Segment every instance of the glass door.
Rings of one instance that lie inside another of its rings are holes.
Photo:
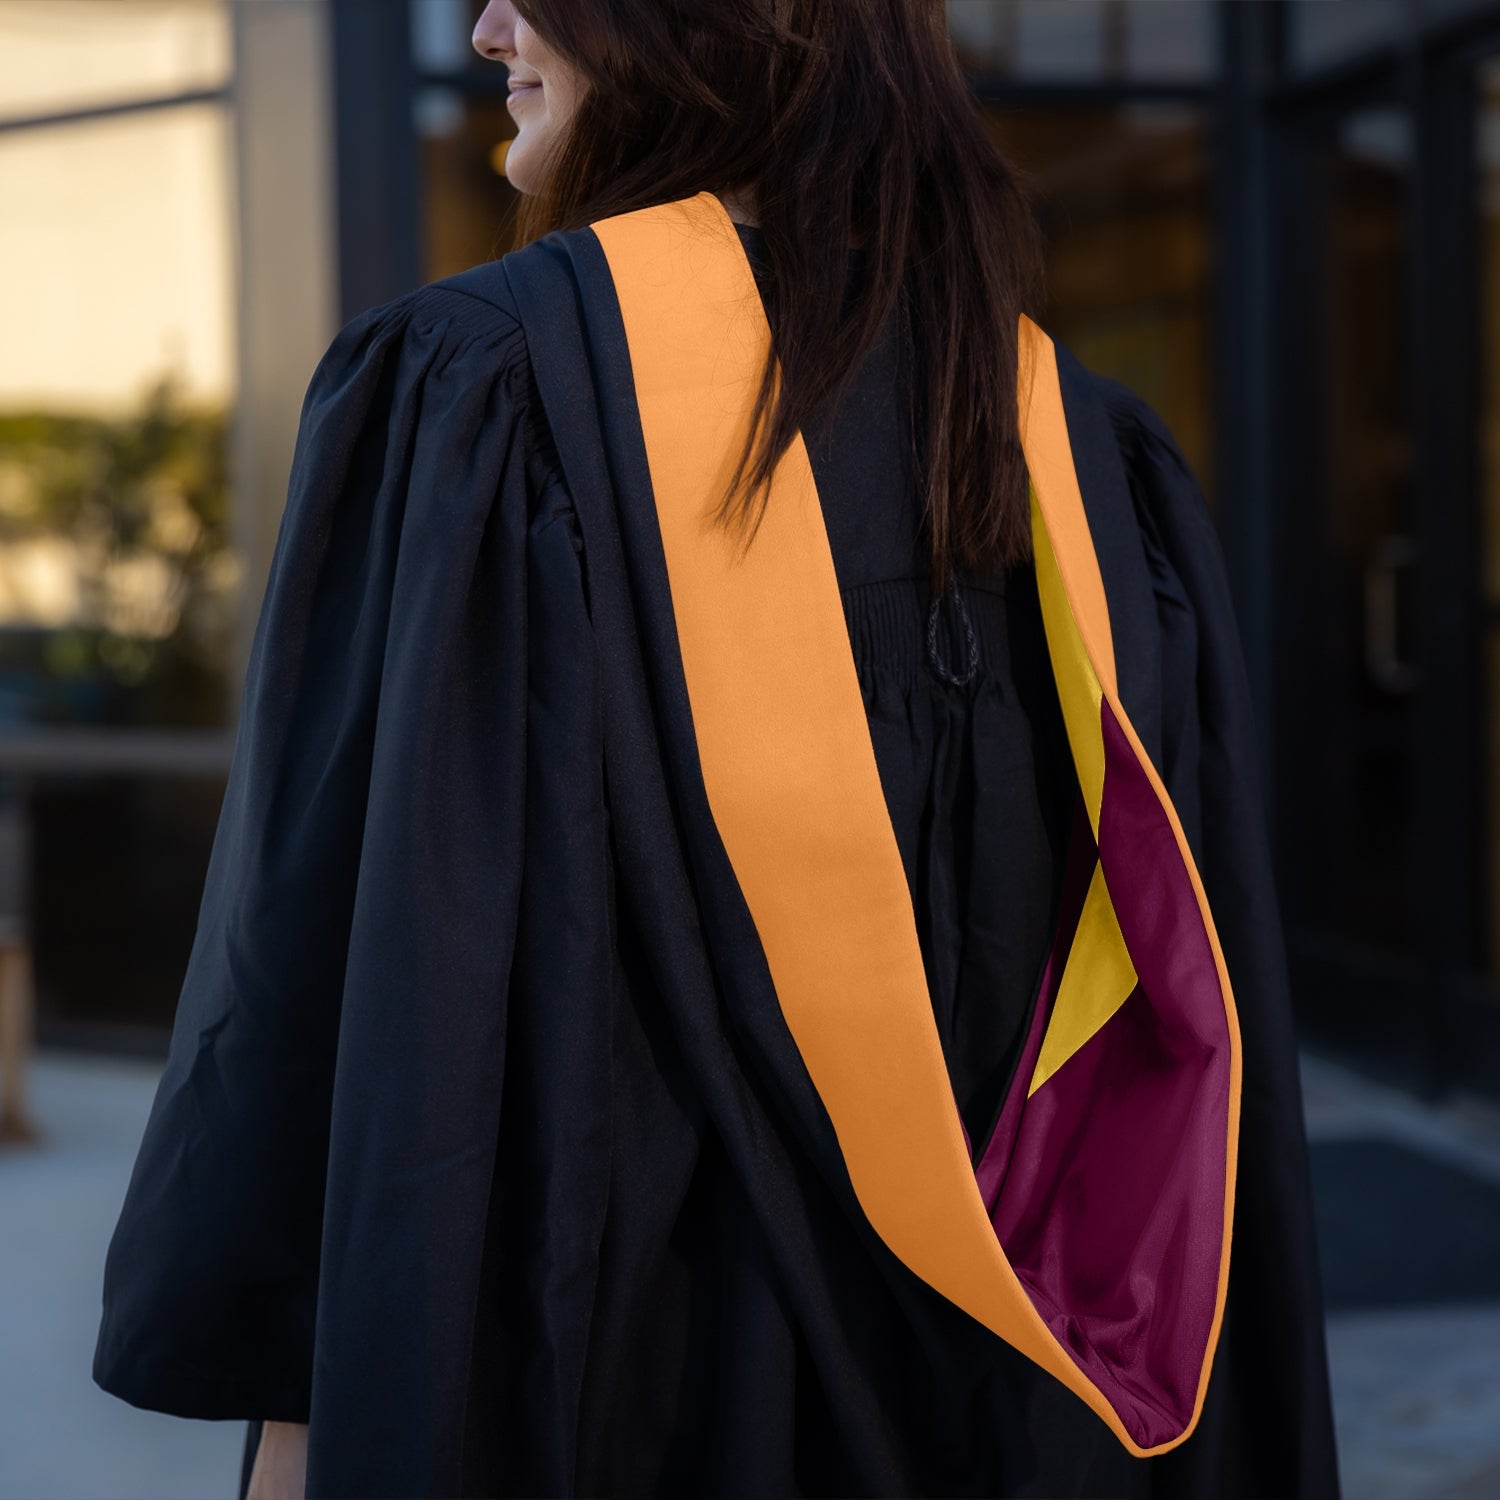
[[[1379,1070],[1396,1068],[1418,1084],[1431,1072],[1433,1049],[1422,1006],[1424,967],[1419,929],[1418,732],[1427,686],[1417,658],[1416,416],[1412,337],[1414,129],[1406,106],[1377,98],[1299,124],[1289,142],[1286,252],[1292,262],[1281,355],[1285,451],[1276,571],[1278,833],[1289,947],[1299,1010],[1310,1026]]]
[[[1459,1087],[1500,1097],[1500,48],[1434,55],[1398,94],[1322,102],[1288,120],[1278,138],[1286,213],[1278,231],[1282,263],[1277,396],[1276,761],[1278,848],[1296,1002],[1309,1030],[1378,1072],[1436,1095]]]

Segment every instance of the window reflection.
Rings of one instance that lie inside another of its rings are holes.
[[[1142,82],[1207,81],[1214,66],[1214,5],[1205,0],[985,0],[947,0],[949,29],[965,66],[979,75],[1029,81],[1081,82],[1120,79]]]
[[[1172,431],[1212,500],[1211,245],[1207,135],[1201,110],[1184,104],[1138,103],[1111,109],[1000,109],[990,116],[1001,149],[1034,176],[1044,234],[1049,298],[1042,321],[1088,367],[1126,383],[1152,404]]]
[[[222,105],[196,104],[0,134],[0,325],[6,330],[0,362],[0,726],[17,723],[200,726],[223,724],[229,716],[226,683],[240,570],[229,537],[227,436],[233,381],[232,301],[227,121]]]
[[[176,370],[192,396],[222,405],[231,390],[232,362],[227,120],[219,105],[196,105],[0,135],[0,317],[6,333],[0,357],[0,402],[124,410],[139,404],[144,386],[163,370]]]
[[[245,604],[228,472],[237,389],[231,19],[248,15],[225,0],[0,0],[0,751],[0,782],[29,854],[0,875],[16,883],[32,951],[39,1040],[138,1045],[142,1029],[166,1026],[180,985],[227,765]]]
[[[425,207],[425,265],[428,278],[442,277],[503,255],[512,247],[517,194],[503,174],[504,151],[515,130],[502,97],[467,96],[455,89],[429,86],[418,93],[416,115],[421,148]]]
[[[1289,9],[1286,29],[1288,61],[1293,68],[1304,70],[1336,65],[1394,41],[1403,29],[1405,0],[1294,0]]]
[[[0,0],[0,122],[223,87],[231,73],[231,41],[228,8],[219,0]]]
[[[1317,442],[1298,517],[1316,583],[1298,598],[1298,697],[1288,708],[1305,731],[1293,789],[1305,855],[1298,865],[1298,910],[1324,940],[1351,941],[1371,950],[1401,951],[1415,940],[1410,882],[1417,830],[1412,755],[1422,695],[1413,667],[1414,491],[1416,481],[1407,296],[1410,282],[1410,178],[1415,153],[1411,115],[1401,107],[1372,106],[1346,116],[1322,143],[1316,159],[1319,252],[1315,326],[1306,331],[1308,356],[1316,360],[1315,409],[1305,414]]]
[[[473,28],[484,5],[484,0],[410,0],[410,33],[412,57],[416,69],[423,74],[458,72],[485,62],[473,48],[471,42]]]

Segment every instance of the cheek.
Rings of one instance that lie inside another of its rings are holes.
[[[567,124],[575,112],[580,95],[577,81],[564,71],[550,77],[544,90],[547,116],[554,125],[560,127]]]

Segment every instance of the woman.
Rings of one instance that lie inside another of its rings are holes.
[[[1192,476],[1161,421],[1129,390],[1090,374],[1030,321],[1038,253],[1023,195],[975,116],[936,0],[493,0],[475,26],[475,47],[509,69],[524,249],[366,312],[340,332],[313,377],[245,691],[238,743],[168,1063],[110,1254],[95,1379],[130,1402],[187,1416],[246,1419],[249,1495],[1337,1494],[1294,1039],[1255,776],[1250,711],[1217,543]]]

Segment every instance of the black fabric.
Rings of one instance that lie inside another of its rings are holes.
[[[1106,582],[1126,704],[1182,812],[1224,940],[1245,1039],[1245,1111],[1229,1307],[1201,1428],[1174,1454],[1133,1460],[1089,1409],[896,1262],[860,1214],[827,1117],[794,1048],[702,790],[619,315],[597,239],[563,234],[365,313],[340,332],[314,375],[242,704],[239,735],[168,1061],[108,1258],[94,1378],[108,1391],[154,1410],[247,1421],[246,1477],[262,1419],[311,1421],[308,1495],[1337,1495],[1291,1015],[1254,768],[1249,708],[1216,540],[1194,480],[1149,407],[1059,353],[1068,415]],[[939,1030],[966,1125],[980,1138],[1009,1076],[1055,914],[1064,823],[1076,794],[1029,567],[961,581],[933,639],[909,459],[902,350],[884,342],[827,420],[807,430],[882,783],[910,884]],[[764,279],[755,231],[741,240]]]
[[[954,597],[932,600],[912,448],[909,355],[891,324],[867,360],[823,406],[804,434],[817,483],[878,768],[913,900],[934,1013],[961,1113],[976,1153],[982,1148],[1017,1059],[1056,917],[1065,848],[1077,791],[1045,642],[1033,571],[1028,562],[1000,576],[978,578],[963,570]],[[774,327],[777,315],[768,255],[759,229],[739,224],[739,233]],[[856,287],[865,265],[865,251],[850,251],[849,291]],[[975,663],[971,681],[964,678],[971,638]]]

